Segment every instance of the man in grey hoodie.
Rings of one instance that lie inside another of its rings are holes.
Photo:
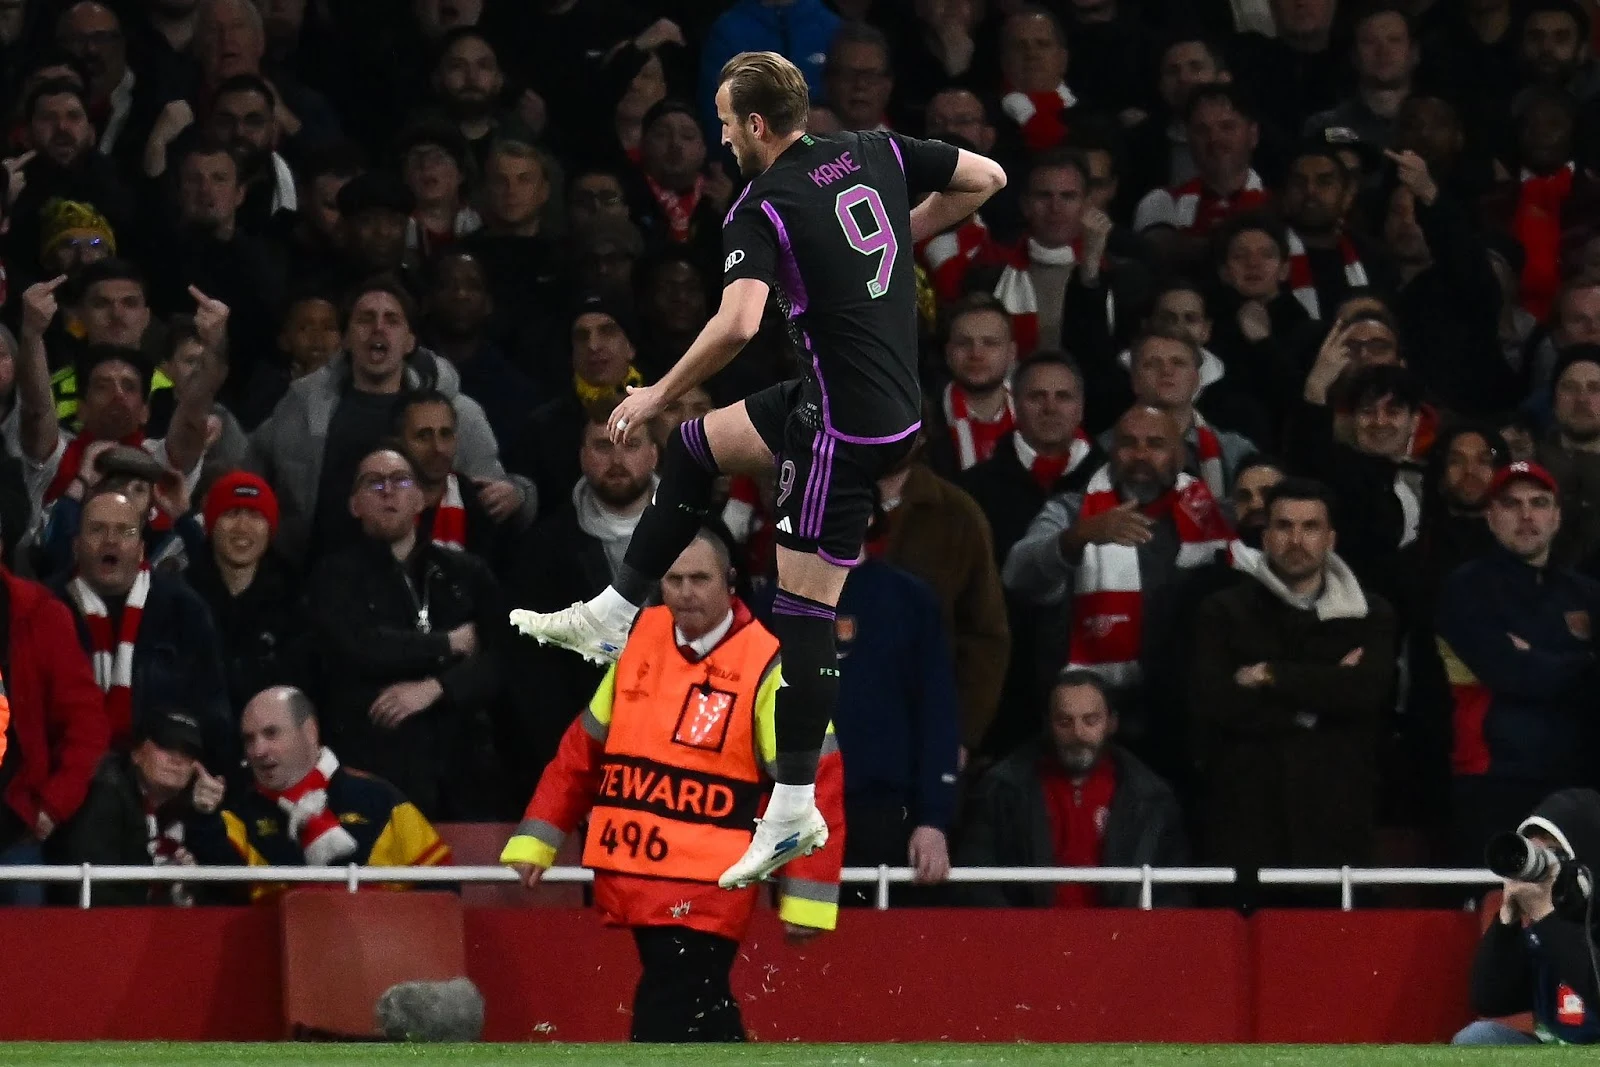
[[[450,398],[458,418],[457,470],[471,479],[489,482],[478,489],[480,501],[497,521],[515,513],[524,524],[538,507],[531,483],[507,475],[500,462],[498,446],[480,405],[460,393],[458,373],[445,361],[418,347],[413,330],[415,311],[411,298],[398,281],[378,277],[353,292],[344,317],[344,350],[325,367],[293,382],[271,416],[251,436],[248,466],[272,483],[280,501],[279,552],[299,566],[358,541],[358,528],[348,512],[347,499],[357,465],[392,430],[398,398],[405,392],[435,390]]]

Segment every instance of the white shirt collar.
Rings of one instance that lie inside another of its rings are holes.
[[[687,640],[682,630],[674,625],[674,636],[678,645],[687,647],[699,658],[705,658],[726,636],[734,623],[734,612],[731,607],[721,622],[699,638],[692,641]]]

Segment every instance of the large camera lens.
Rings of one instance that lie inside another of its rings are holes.
[[[1504,831],[1491,838],[1486,849],[1485,857],[1488,868],[1499,877],[1513,881],[1536,882],[1542,880],[1547,873],[1554,858],[1549,851],[1517,833]]]

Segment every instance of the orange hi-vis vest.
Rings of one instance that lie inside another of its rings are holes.
[[[777,640],[760,625],[744,626],[697,663],[689,661],[677,647],[670,610],[662,607],[643,611],[616,666],[613,712],[604,747],[598,796],[591,813],[582,864],[593,869],[632,875],[714,883],[747,849],[765,787],[754,731],[756,697],[764,676],[780,650]]]
[[[3,762],[7,749],[7,733],[11,713],[9,698],[4,679],[0,676],[0,762]]]

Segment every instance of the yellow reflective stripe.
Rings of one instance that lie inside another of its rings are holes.
[[[758,686],[755,703],[755,729],[758,755],[762,764],[769,767],[776,758],[775,702],[777,692],[783,685],[781,662],[775,657]]]
[[[547,868],[553,865],[556,854],[556,848],[543,841],[530,836],[518,835],[509,839],[498,860],[502,864],[525,863]]]
[[[611,721],[615,694],[615,686],[616,664],[611,664],[588,705],[588,712],[598,724],[608,728]]]
[[[792,924],[827,931],[836,930],[838,914],[838,905],[784,895],[780,902],[779,917],[781,921]]]
[[[1438,651],[1447,676],[1447,683],[1453,686],[1474,685],[1480,681],[1444,638],[1436,638]]]

